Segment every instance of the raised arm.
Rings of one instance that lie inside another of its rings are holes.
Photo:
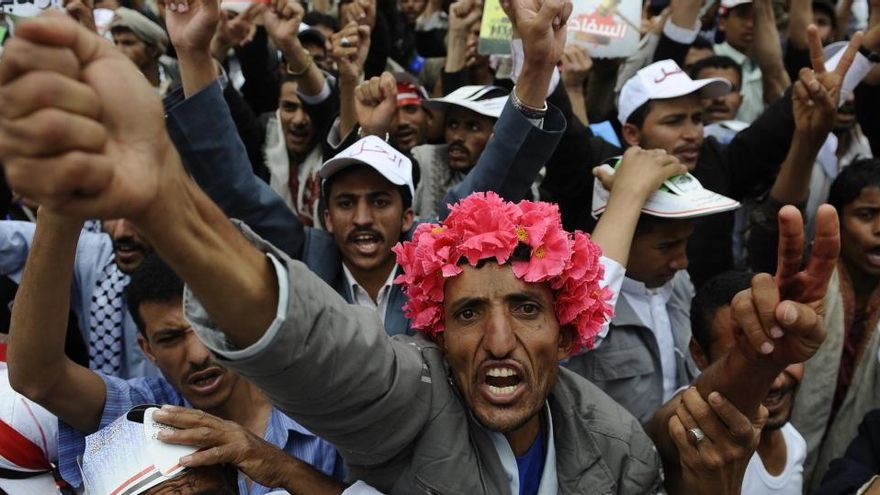
[[[495,126],[494,131],[476,165],[463,180],[447,193],[440,204],[439,217],[444,218],[448,212],[447,206],[476,191],[494,191],[509,201],[519,201],[525,197],[540,168],[548,162],[565,130],[566,122],[560,111],[546,102],[548,89],[557,64],[563,54],[566,32],[565,23],[571,11],[571,5],[561,0],[549,0],[540,5],[524,4],[514,8],[508,3],[502,4],[514,27],[515,36],[521,36],[524,53],[523,68],[513,92],[524,106],[536,110],[547,109],[543,119],[530,119],[513,105],[511,96]]]
[[[840,250],[839,222],[835,210],[826,204],[818,210],[811,258],[805,269],[800,270],[804,253],[804,226],[799,212],[793,207],[784,207],[779,214],[780,229],[777,274],[773,277],[766,273],[757,275],[752,279],[751,288],[736,295],[730,305],[736,332],[737,345],[726,355],[705,369],[693,384],[702,399],[712,402],[710,394],[716,392],[725,398],[717,403],[728,402],[746,419],[760,424],[767,411],[760,411],[762,401],[778,374],[789,364],[807,361],[818,350],[825,337],[822,309],[822,301]],[[681,434],[681,423],[675,424],[671,419],[681,404],[681,394],[660,408],[646,428],[659,450],[672,490],[681,481],[679,466],[680,453],[671,435],[675,429]],[[740,449],[753,441],[751,431],[730,430],[726,435],[740,443]],[[685,431],[696,426],[692,423],[684,426]]]
[[[771,0],[754,0],[755,13],[754,44],[754,54],[756,61],[761,69],[762,75],[763,98],[765,103],[771,103],[780,97],[792,83],[785,68],[783,61],[781,44]]]
[[[297,217],[268,185],[253,174],[246,150],[236,130],[218,82],[216,68],[209,52],[210,37],[205,33],[212,33],[217,21],[217,0],[195,0],[187,5],[187,12],[168,12],[168,24],[172,40],[178,48],[180,67],[187,99],[171,108],[167,115],[167,127],[188,171],[210,198],[217,202],[227,216],[240,219],[295,259],[301,256],[305,234],[304,227]],[[298,21],[294,16],[287,20],[289,31]],[[283,31],[282,27],[275,26],[276,32]],[[274,16],[286,15],[284,10]]]
[[[602,168],[593,169],[595,175],[611,193],[606,208],[592,233],[592,239],[602,247],[603,255],[615,261],[625,268],[627,264],[632,240],[645,201],[670,177],[687,172],[686,168],[673,156],[662,150],[644,150],[634,145],[624,153],[621,163],[612,175]]]
[[[364,66],[370,47],[370,27],[366,25],[359,25],[356,21],[351,21],[338,32],[333,34],[331,40],[333,48],[332,55],[339,69],[339,88],[340,110],[338,134],[342,142],[358,124],[358,118],[355,95],[356,89],[364,74]]]
[[[337,444],[350,462],[368,464],[391,460],[422,431],[430,407],[431,380],[444,381],[447,375],[438,355],[437,365],[426,370],[422,349],[389,339],[374,310],[350,305],[302,264],[256,238],[247,239],[184,173],[180,160],[164,130],[161,107],[153,90],[130,62],[110,44],[66,18],[45,16],[20,23],[12,50],[20,55],[0,61],[0,96],[15,103],[0,108],[3,119],[35,139],[10,139],[6,128],[0,132],[0,157],[12,187],[51,210],[75,217],[124,217],[130,219],[187,285],[186,314],[208,346],[228,359],[223,362],[260,386],[279,407],[315,433]],[[50,102],[14,82],[26,78],[63,97]],[[31,114],[47,105],[55,111],[36,123]],[[345,427],[347,421],[364,428],[357,436]],[[57,140],[59,129],[81,129],[67,134],[63,142]],[[81,98],[96,105],[75,105]]]
[[[785,95],[770,105],[751,126],[738,134],[724,151],[724,159],[731,177],[732,188],[731,195],[737,200],[754,192],[755,187],[763,182],[769,185],[788,152],[784,147],[777,146],[779,142],[791,143],[795,129],[795,121],[792,109],[792,91],[787,91]],[[870,65],[858,51],[861,45],[862,35],[858,33],[850,42],[834,69],[824,70],[825,64],[820,42],[818,46],[811,42],[810,57],[813,68],[816,72],[816,80],[822,85],[833,101],[837,101],[842,90],[846,86],[852,87],[862,79]],[[857,61],[858,71],[848,75],[850,68]],[[820,63],[823,70],[818,69]]]
[[[70,304],[70,285],[73,275],[77,243],[81,230],[81,223],[41,210],[31,249],[12,312],[8,349],[9,380],[15,390],[42,406],[79,431],[89,434],[98,428],[104,406],[106,388],[102,379],[91,370],[75,363],[65,355],[65,342]]]

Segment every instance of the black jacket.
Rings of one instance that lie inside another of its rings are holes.
[[[814,493],[824,495],[853,494],[875,475],[880,474],[880,408],[866,414],[858,429],[858,435],[850,444],[844,456],[832,461],[819,487]]]

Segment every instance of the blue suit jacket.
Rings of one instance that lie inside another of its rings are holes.
[[[354,301],[342,270],[342,256],[330,232],[304,226],[276,193],[268,185],[253,174],[245,148],[238,136],[219,82],[182,101],[166,98],[167,126],[188,171],[207,194],[230,217],[242,220],[258,234],[293,258],[301,261],[349,302]],[[519,201],[528,195],[532,182],[553,153],[566,128],[566,121],[559,110],[550,105],[542,129],[535,126],[508,102],[494,128],[494,132],[478,162],[465,179],[445,195],[440,215],[444,218],[448,213],[447,204],[453,204],[475,191],[494,191],[509,201]],[[392,290],[385,318],[385,330],[391,335],[413,332],[402,309],[406,299],[399,286],[395,285]],[[410,238],[412,230],[404,236]]]

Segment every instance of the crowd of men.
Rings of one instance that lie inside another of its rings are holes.
[[[480,36],[491,7],[480,0],[63,0],[63,5],[30,19],[0,14],[0,275],[0,494],[654,494],[880,494],[880,157],[880,9],[878,0],[644,0],[641,23],[625,19],[620,0],[598,6],[640,33],[628,58],[593,58],[583,38],[567,33],[573,0],[500,0],[512,31],[509,54],[483,53]]]

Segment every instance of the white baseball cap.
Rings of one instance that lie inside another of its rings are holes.
[[[359,164],[368,165],[377,171],[391,183],[400,186],[407,186],[412,196],[415,195],[412,171],[412,164],[411,160],[383,140],[375,136],[368,136],[361,139],[338,154],[333,158],[325,162],[319,172],[320,176],[325,180],[347,167]]]
[[[8,493],[60,494],[52,472],[52,463],[57,460],[57,445],[58,425],[57,418],[42,407],[13,390],[8,380],[8,370],[5,362],[0,359],[0,468],[10,471],[21,473],[28,477],[20,479],[0,479],[0,488]]]
[[[740,203],[732,199],[704,188],[697,179],[690,174],[686,173],[666,180],[661,187],[649,197],[641,209],[642,213],[652,216],[665,218],[682,219],[696,218],[739,208]],[[597,177],[594,181],[592,204],[592,214],[595,219],[606,210],[610,194]],[[615,170],[611,165],[605,164],[600,167],[613,175]]]
[[[491,118],[499,118],[509,96],[507,90],[498,86],[482,85],[468,85],[457,89],[444,97],[425,100],[424,105],[429,108],[438,109],[450,105],[459,106]]]
[[[723,78],[718,77],[694,80],[672,60],[663,60],[654,63],[640,70],[624,84],[619,97],[618,118],[621,124],[625,124],[634,111],[651,100],[676,98],[698,92],[701,98],[715,98],[729,93],[732,87],[730,82]]]
[[[158,431],[174,428],[154,421],[152,415],[160,406],[152,405],[143,405],[135,407],[106,427],[86,437],[85,452],[82,461],[82,474],[86,495],[103,495],[107,494],[134,495],[142,493],[153,487],[183,474],[187,470],[178,463],[180,458],[197,451],[198,447],[169,444],[158,439]]]
[[[753,0],[721,0],[720,5],[721,9],[729,10],[741,5],[753,3]]]

